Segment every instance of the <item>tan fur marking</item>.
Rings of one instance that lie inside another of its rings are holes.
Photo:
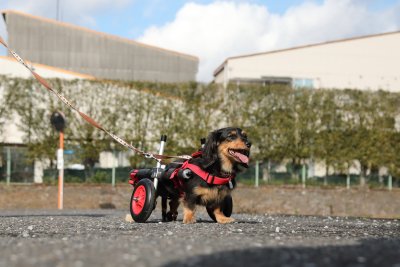
[[[183,223],[188,224],[194,223],[196,222],[195,217],[195,211],[190,209],[184,205],[183,210]]]
[[[194,194],[195,194],[201,197],[201,200],[203,204],[206,204],[212,202],[222,202],[222,201],[228,194],[229,193],[225,190],[218,190],[218,188],[209,188],[201,187],[197,187],[193,189]]]
[[[223,224],[230,223],[234,222],[234,219],[229,217],[226,217],[222,212],[219,207],[214,210],[215,219],[216,217],[217,222]]]
[[[233,165],[236,160],[233,156],[229,154],[229,149],[238,149],[249,150],[249,149],[244,142],[240,139],[237,139],[233,141],[226,141],[221,143],[218,147],[218,151],[221,162],[221,167],[223,171],[228,172],[232,172],[233,170]]]

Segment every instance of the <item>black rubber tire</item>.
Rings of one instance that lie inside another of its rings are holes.
[[[232,197],[233,196],[230,195],[226,196],[221,206],[221,210],[223,214],[227,217],[230,217],[232,213],[233,209],[233,202]],[[206,207],[207,212],[211,219],[216,222],[216,219],[213,211],[215,211],[209,207]]]
[[[145,178],[141,180],[136,184],[134,189],[132,193],[130,204],[130,212],[132,217],[135,222],[143,223],[147,221],[153,210],[154,209],[156,197],[155,190],[153,183],[150,179]],[[139,207],[139,210],[133,206],[135,193],[138,189],[142,191],[140,197],[143,198],[141,203],[143,204],[141,210]]]

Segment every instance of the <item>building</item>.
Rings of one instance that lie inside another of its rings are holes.
[[[27,62],[31,67],[43,77],[48,78],[56,78],[69,80],[74,79],[87,79],[91,80],[96,78],[94,76],[88,75],[50,66],[36,63]],[[0,56],[0,75],[11,76],[9,77],[27,78],[31,78],[33,77],[30,71],[24,67],[21,63],[17,62],[13,57]]]
[[[333,41],[296,47],[268,52],[252,54],[227,58],[214,72],[214,82],[226,85],[231,82],[238,83],[277,83],[290,84],[294,87],[321,88],[334,88],[341,89],[348,88],[366,90],[375,90],[400,91],[400,31],[392,32]]]
[[[7,126],[1,129],[0,134],[0,181],[10,180],[14,182],[41,182],[42,180],[44,165],[42,161],[36,160],[33,164],[27,163],[26,158],[27,151],[22,131],[18,128],[18,124],[22,124],[20,118],[17,114],[12,114],[14,115],[3,123]],[[94,79],[94,77],[92,76],[73,72],[40,64],[26,63],[44,78],[57,78],[69,80],[82,79]],[[13,58],[0,56],[0,73],[3,77],[24,78],[32,78],[32,73]],[[4,91],[0,82],[0,104],[3,97]]]
[[[199,58],[193,56],[144,44],[131,40],[95,31],[81,27],[45,18],[30,15],[14,11],[2,11],[8,33],[8,45],[23,57],[33,62],[56,67],[105,79],[141,81],[174,82],[180,82],[195,81],[198,69]]]
[[[73,25],[12,11],[3,11],[2,14],[5,21],[8,33],[8,45],[26,60],[30,60],[27,64],[31,66],[38,74],[45,78],[74,79],[109,79],[143,81],[174,82],[195,81],[198,68],[198,58],[193,56],[148,45],[122,38],[94,31]],[[48,161],[36,160],[32,163],[27,162],[27,148],[24,142],[24,134],[19,128],[21,120],[17,113],[6,119],[2,118],[0,113],[0,121],[4,126],[0,132],[0,181],[23,182],[42,182],[44,171],[48,166]],[[32,78],[32,74],[12,57],[0,57],[0,80],[5,83],[11,82],[12,78]],[[105,168],[130,165],[125,152],[113,154],[106,151],[100,154],[100,167]],[[0,104],[4,99],[4,90],[0,82]]]
[[[92,76],[78,73],[40,64],[34,64],[27,62],[35,71],[45,78],[57,78],[69,80],[80,79],[87,79],[91,80],[95,78]],[[13,58],[9,57],[0,56],[0,75],[11,77],[20,78],[33,78],[31,72]],[[0,143],[7,144],[14,144],[21,145],[24,143],[22,133],[18,130],[17,125],[19,121],[18,116],[14,116],[11,120],[6,123],[7,125],[2,133],[0,133]],[[2,88],[0,83],[0,100],[2,97]]]

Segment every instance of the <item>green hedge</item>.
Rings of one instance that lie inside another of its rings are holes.
[[[286,86],[254,86],[230,84],[227,89],[215,84],[184,83],[179,84],[111,82],[99,81],[65,81],[56,79],[51,81],[54,87],[105,128],[130,142],[135,146],[147,151],[155,151],[161,134],[168,134],[168,143],[165,154],[188,154],[198,149],[200,138],[205,137],[211,130],[228,125],[235,125],[246,129],[253,143],[252,159],[277,162],[290,161],[295,171],[310,158],[322,160],[338,173],[344,173],[357,161],[361,167],[361,180],[366,179],[368,173],[381,167],[386,167],[395,179],[400,176],[400,115],[400,94],[381,91],[374,92],[368,91],[324,89],[313,90],[305,89],[293,89]],[[54,110],[63,110],[69,120],[64,138],[79,150],[76,161],[85,165],[86,169],[93,170],[101,151],[110,150],[110,145],[113,141],[104,133],[89,125],[33,80],[0,77],[0,84],[4,91],[0,121],[13,112],[19,114],[21,118],[20,129],[24,132],[30,158],[48,158],[54,160],[58,136],[50,126],[48,119]],[[141,166],[143,159],[134,155],[131,159],[132,166]],[[108,175],[100,172],[92,179],[102,181],[108,179]],[[80,174],[71,174],[72,180],[83,179]],[[126,149],[117,145],[117,149]]]

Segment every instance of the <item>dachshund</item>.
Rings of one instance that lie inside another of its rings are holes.
[[[228,182],[221,184],[211,182],[194,171],[189,179],[181,179],[181,185],[179,190],[173,189],[171,180],[163,182],[163,191],[168,193],[170,200],[170,211],[166,213],[166,197],[163,198],[162,209],[163,220],[168,221],[175,220],[178,214],[179,198],[182,197],[183,209],[183,223],[188,224],[196,222],[195,213],[197,205],[205,206],[210,213],[214,215],[215,219],[218,223],[230,223],[235,220],[224,215],[223,205],[225,197],[229,197],[236,184],[234,177],[239,172],[240,166],[248,168],[251,143],[248,139],[247,134],[240,128],[228,127],[211,132],[208,136],[204,146],[197,157],[190,159],[188,163],[198,167],[208,176],[222,180],[226,178]],[[176,163],[172,163],[167,168],[174,169]]]

